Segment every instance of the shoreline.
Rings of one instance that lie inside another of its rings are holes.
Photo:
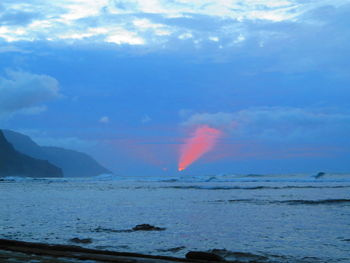
[[[141,263],[164,263],[187,262],[213,262],[215,261],[199,260],[192,260],[184,258],[171,257],[167,256],[158,256],[135,253],[123,252],[118,252],[105,250],[89,249],[74,245],[68,245],[50,244],[30,242],[21,241],[4,239],[0,239],[0,259],[6,258],[10,261],[7,262],[15,262],[12,258],[21,260],[17,262],[22,262],[23,258],[33,257],[37,260],[43,259],[46,262],[68,262],[67,259],[72,259],[78,262],[86,260],[93,260],[97,262],[114,262]],[[224,261],[227,262],[234,262],[232,261]],[[220,262],[219,260],[214,262]]]

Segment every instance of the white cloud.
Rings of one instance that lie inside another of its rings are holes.
[[[219,42],[220,38],[219,40],[219,37],[215,36],[211,36],[210,38],[209,36],[209,40],[213,41],[214,42]]]
[[[102,123],[106,124],[110,122],[110,120],[108,116],[104,116],[100,118],[99,121],[101,123]]]
[[[146,123],[150,122],[152,120],[148,115],[144,115],[142,119],[141,118],[141,123],[145,124]]]
[[[307,3],[302,3],[296,0],[249,0],[245,1],[237,0],[214,0],[192,1],[177,0],[173,1],[151,0],[146,1],[140,0],[61,0],[53,1],[37,0],[33,2],[20,3],[4,1],[4,14],[16,12],[25,12],[31,14],[29,24],[25,25],[20,19],[18,24],[0,26],[0,37],[9,42],[13,42],[23,40],[27,41],[44,40],[77,39],[91,38],[97,35],[106,34],[106,38],[102,38],[98,40],[118,44],[141,45],[146,44],[155,36],[167,38],[174,32],[179,32],[179,39],[186,39],[192,37],[188,32],[188,28],[174,24],[155,23],[148,18],[140,18],[140,15],[154,14],[167,19],[184,18],[190,19],[195,16],[205,16],[209,19],[230,19],[244,23],[246,21],[263,20],[275,22],[295,19],[303,13],[313,7],[328,4],[336,5],[338,1],[329,2],[325,0]],[[94,23],[89,26],[87,31],[83,19],[93,19]],[[214,35],[207,40],[216,41],[222,37]],[[109,16],[122,15],[122,19],[114,19]],[[105,28],[103,32],[96,29]],[[241,37],[236,41],[242,41]],[[145,35],[140,36],[141,32]]]
[[[193,34],[188,32],[184,33],[180,35],[179,36],[178,38],[182,40],[187,39],[193,38]]]
[[[59,84],[57,80],[47,75],[39,75],[21,71],[10,71],[10,69],[5,77],[0,77],[0,115],[10,115],[16,113],[20,113],[35,114],[41,112],[46,109],[43,105],[46,102],[52,99],[60,97],[59,90]]]
[[[95,1],[87,0],[68,0],[63,1],[56,1],[55,5],[59,6],[67,10],[60,17],[61,21],[66,23],[70,23],[70,22],[78,19],[87,17],[91,16],[95,16],[100,14],[102,8],[109,5],[108,4],[109,0],[93,0]]]
[[[154,34],[161,36],[166,36],[171,34],[172,33],[170,27],[166,26],[167,25],[157,23],[153,23],[148,19],[135,19],[133,22],[134,26],[140,30],[141,31],[146,31],[151,30],[155,33]]]
[[[234,40],[234,44],[237,44],[243,42],[246,38],[241,34],[239,34],[237,38]]]
[[[135,0],[65,0],[50,1],[38,0],[17,4],[16,1],[2,0],[3,8],[0,12],[0,42],[10,42],[14,46],[17,41],[48,41],[71,44],[82,43],[97,47],[108,43],[108,47],[115,46],[135,46],[127,52],[136,51],[138,55],[159,50],[166,51],[189,51],[217,62],[234,61],[241,54],[248,57],[247,61],[260,60],[264,65],[259,65],[262,71],[291,73],[300,72],[320,72],[348,77],[347,60],[345,55],[349,53],[349,45],[345,45],[349,40],[347,24],[347,12],[350,8],[349,1],[331,0],[304,1],[298,0],[208,0],[198,1],[176,0],[172,1],[156,0],[147,1]],[[1,23],[1,18],[16,12],[26,12],[31,15],[26,19],[18,19],[18,23]],[[257,67],[251,62],[252,71]]]
[[[141,45],[145,44],[145,40],[141,37],[137,35],[137,33],[125,30],[122,28],[115,28],[105,39],[106,42],[118,44],[118,45],[123,44],[137,45]]]

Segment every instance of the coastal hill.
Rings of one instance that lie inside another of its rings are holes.
[[[40,177],[63,177],[62,170],[58,167],[52,164],[47,161],[37,159],[21,153],[14,149],[11,143],[8,142],[4,136],[3,132],[0,129],[0,177],[11,176]]]
[[[5,136],[8,141],[13,144],[14,148],[20,152],[28,155],[35,158],[46,160],[62,169],[64,177],[87,177],[94,176],[106,173],[112,173],[110,171],[101,165],[89,155],[77,151],[65,149],[57,147],[52,147],[40,146],[36,143],[28,136],[24,135],[20,133],[9,130],[3,130]]]

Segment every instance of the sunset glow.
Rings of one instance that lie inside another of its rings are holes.
[[[182,171],[186,169],[190,165],[197,160],[204,154],[211,150],[215,145],[218,139],[222,134],[220,130],[204,125],[197,128],[193,136],[187,139],[181,149],[180,154],[180,158],[178,167],[178,171]]]

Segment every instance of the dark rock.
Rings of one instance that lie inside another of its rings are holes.
[[[226,260],[222,257],[216,254],[207,252],[193,251],[191,251],[186,254],[186,259],[195,260],[212,261],[221,262]]]
[[[324,172],[321,172],[317,173],[314,177],[316,178],[314,179],[318,179],[326,175],[326,173]]]
[[[133,230],[129,229],[123,230],[119,230],[107,228],[98,227],[93,230],[91,231],[95,232],[99,232],[114,233],[118,233],[133,232]]]
[[[167,228],[162,228],[153,226],[148,224],[139,224],[141,225],[137,225],[131,229],[134,231],[162,231],[166,229]]]
[[[162,231],[167,229],[153,226],[148,224],[139,224],[141,225],[137,225],[131,229],[127,229],[121,230],[106,228],[98,227],[91,231],[98,232],[117,233],[128,233],[138,231]]]
[[[158,252],[171,252],[175,253],[180,251],[186,248],[185,246],[179,246],[181,247],[177,247],[165,249],[157,249]]]
[[[70,241],[76,243],[86,244],[90,244],[92,243],[92,239],[90,238],[81,239],[79,238],[73,238],[68,241]]]
[[[11,176],[37,177],[62,177],[63,175],[61,169],[45,160],[36,159],[26,155],[19,152],[8,142],[4,136],[2,131],[0,129],[0,177]]]

